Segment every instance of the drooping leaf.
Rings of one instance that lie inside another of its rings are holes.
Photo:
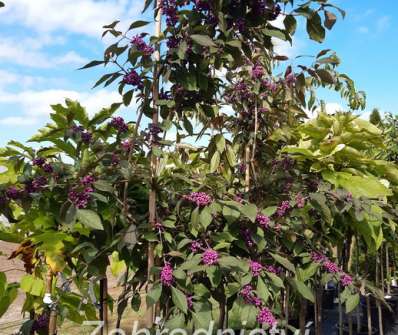
[[[207,35],[202,35],[194,34],[190,36],[191,39],[198,44],[207,47],[215,47],[217,46],[211,38]]]
[[[184,313],[186,314],[188,310],[187,301],[185,294],[178,289],[174,287],[171,287],[172,296],[172,300],[175,305]]]
[[[307,32],[309,36],[311,39],[320,43],[324,41],[325,35],[325,30],[322,24],[321,18],[319,14],[315,12],[311,15],[311,17],[307,19]]]

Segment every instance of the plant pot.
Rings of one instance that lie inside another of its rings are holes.
[[[358,333],[357,329],[357,325],[358,324],[354,323],[352,325],[352,334],[355,335],[368,335],[368,329],[367,324],[363,323],[360,324],[360,330]],[[349,325],[346,323],[344,323],[343,326],[343,335],[349,335]],[[340,329],[338,324],[335,326],[336,330],[336,334],[339,335],[340,333]],[[377,334],[378,332],[378,330],[376,328],[372,327],[372,334]]]
[[[329,289],[324,289],[322,299],[322,308],[325,309],[329,310],[334,308],[334,300],[336,296],[336,289],[334,288],[327,288]]]

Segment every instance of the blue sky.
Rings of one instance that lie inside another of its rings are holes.
[[[80,100],[90,113],[94,113],[102,107],[120,99],[115,89],[90,89],[98,77],[104,73],[101,69],[78,71],[76,69],[91,60],[100,58],[107,42],[100,39],[102,26],[120,18],[124,25],[140,17],[143,0],[5,0],[7,7],[0,9],[0,147],[13,138],[24,142],[48,120],[49,104],[60,103],[66,97]],[[302,54],[316,54],[320,49],[330,48],[336,51],[342,60],[340,71],[349,74],[355,81],[359,88],[366,91],[368,98],[367,112],[376,106],[385,112],[398,113],[397,89],[398,69],[398,16],[393,13],[398,13],[398,2],[383,0],[376,1],[364,0],[336,0],[338,4],[348,12],[345,20],[339,20],[335,27],[329,34],[324,44],[320,45],[307,39],[303,30],[298,32],[293,49],[280,45],[281,50],[292,56]],[[337,94],[322,93],[332,110],[344,105]]]

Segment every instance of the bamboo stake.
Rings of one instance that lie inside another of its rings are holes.
[[[385,256],[386,268],[387,286],[387,294],[390,295],[391,293],[391,273],[390,268],[389,253],[389,249],[388,244],[386,244],[385,249]]]
[[[384,335],[383,324],[382,316],[382,312],[380,302],[377,298],[376,300],[376,303],[378,312],[379,326],[379,333],[380,335]],[[375,280],[376,287],[378,287],[380,283],[379,282],[379,264],[380,260],[379,259],[379,254],[377,250],[376,255],[376,279],[375,277],[376,281]]]
[[[372,335],[372,326],[371,313],[370,298],[368,293],[366,296],[367,314],[367,319],[368,331],[368,335]]]
[[[303,335],[305,334],[306,319],[307,311],[307,300],[302,298],[300,298],[300,307],[299,322],[300,334]]]
[[[285,297],[284,301],[285,307],[284,305],[285,323],[286,321],[285,328],[285,332],[287,335],[289,320],[289,286],[286,286],[285,293]],[[288,276],[288,272],[286,270],[286,276]]]
[[[101,329],[101,335],[107,335],[109,330],[108,313],[108,304],[107,300],[108,296],[108,283],[106,275],[105,277],[100,280],[100,319],[103,323],[103,327]]]
[[[245,192],[249,192],[250,188],[250,148],[248,144],[245,149]]]
[[[151,154],[151,161],[150,165],[151,181],[148,206],[149,208],[149,225],[153,228],[156,224],[156,203],[157,195],[154,183],[155,181],[159,160],[155,155]],[[157,126],[159,122],[159,116],[157,103],[159,95],[159,78],[160,46],[158,43],[154,55],[154,59],[156,63],[154,67],[152,95],[153,99],[153,105],[152,122],[153,126]],[[147,289],[150,290],[154,279],[151,271],[154,265],[154,247],[152,243],[148,243],[148,250],[147,273],[148,282]],[[161,23],[162,15],[161,0],[157,0],[157,4],[156,8],[157,12],[155,22],[155,37],[159,37],[161,34]],[[146,318],[147,327],[152,327],[154,322],[154,306],[147,307]],[[153,150],[157,146],[153,141],[151,144]]]
[[[54,302],[52,302],[49,307],[50,307],[50,311],[48,327],[48,333],[49,335],[53,335],[57,334],[57,313],[56,306]],[[51,298],[52,291],[53,279],[54,275],[51,269],[49,269],[47,273],[46,284],[46,294],[50,296]]]
[[[356,256],[356,265],[355,267],[356,271],[356,275],[358,278],[359,270],[359,240],[357,235],[355,238]],[[357,328],[357,332],[359,335],[361,328],[361,321],[360,314],[357,310],[356,317]]]
[[[372,327],[371,310],[369,293],[366,293],[366,299],[367,315],[367,319],[368,335],[372,335]],[[367,262],[365,262],[365,271],[368,276],[369,273],[369,263]]]

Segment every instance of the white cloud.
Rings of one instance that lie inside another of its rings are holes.
[[[0,16],[2,22],[12,24],[22,24],[38,32],[50,33],[61,30],[73,33],[81,33],[90,36],[99,37],[103,25],[108,24],[117,19],[132,19],[143,9],[143,2],[139,0],[104,0],[100,1],[92,0],[77,0],[73,1],[69,0],[13,0],[8,2],[6,7],[2,9]]]
[[[381,32],[387,29],[390,25],[391,17],[389,16],[383,16],[379,18],[376,23],[376,27],[378,32]]]
[[[19,89],[27,89],[34,86],[45,84],[55,86],[59,86],[67,82],[62,78],[36,76],[26,75],[21,74],[0,69],[0,89],[5,89],[11,85]]]
[[[369,28],[365,26],[360,26],[358,29],[358,30],[360,33],[364,33],[365,34],[369,32]]]
[[[64,99],[68,98],[79,101],[86,109],[89,114],[93,115],[101,109],[121,100],[120,95],[116,92],[103,90],[84,92],[79,92],[71,90],[50,90],[36,91],[29,90],[16,93],[0,92],[0,103],[17,105],[21,111],[21,115],[15,116],[8,116],[0,119],[0,125],[24,126],[38,124],[47,118],[51,111],[50,105],[54,104],[63,103]]]
[[[7,62],[29,67],[40,68],[52,68],[61,65],[70,64],[78,66],[83,65],[88,61],[79,55],[74,51],[67,52],[66,54],[54,56],[51,57],[41,50],[47,43],[51,43],[50,41],[46,42],[40,42],[39,40],[27,39],[23,39],[19,41],[1,38],[0,41],[0,60]],[[57,43],[55,40],[53,43]]]

